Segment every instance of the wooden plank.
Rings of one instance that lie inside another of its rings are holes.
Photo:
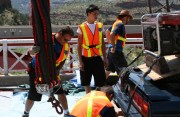
[[[178,58],[173,55],[169,56],[166,56],[165,58],[167,63],[170,70],[170,72],[163,74],[159,74],[156,72],[152,70],[148,75],[151,79],[155,81],[158,80],[173,76],[180,74],[180,58]],[[146,66],[146,64],[141,64],[143,65],[139,65],[138,68],[139,68],[144,72],[146,72],[147,71],[149,67]]]

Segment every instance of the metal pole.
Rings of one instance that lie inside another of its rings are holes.
[[[169,0],[166,0],[166,6],[167,12],[170,12],[170,9]]]
[[[4,75],[8,75],[8,52],[7,39],[3,39],[3,61],[4,71]]]
[[[148,0],[149,13],[152,13],[151,4],[151,0]]]

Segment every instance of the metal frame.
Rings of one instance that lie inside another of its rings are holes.
[[[23,48],[27,49],[27,50],[31,48],[30,44],[32,44],[33,46],[34,40],[32,39],[2,39],[4,40],[0,40],[0,44],[2,44],[2,46],[0,46],[0,51],[3,51],[3,66],[0,66],[0,73],[5,74],[3,75],[8,75],[8,73],[12,72],[16,72],[16,71],[20,72],[24,72],[26,70],[27,66],[25,62],[24,62],[22,58],[25,56],[27,51],[23,53],[20,57],[15,54],[12,50],[12,49],[17,48]],[[76,51],[77,47],[77,38],[73,38],[70,42],[70,50],[69,57],[64,66],[62,71],[70,71],[79,69],[77,63],[78,65],[78,57],[74,51]],[[132,44],[127,44],[127,46],[140,47],[138,46],[142,47],[142,44],[135,44],[137,43],[135,42],[140,42],[142,43],[142,38],[127,38],[127,43],[129,42]],[[9,52],[14,55],[16,61],[12,66],[8,65],[8,57],[7,53]],[[14,68],[18,63],[22,63],[24,66],[24,68],[18,70]],[[9,46],[9,44],[19,44],[16,46]],[[105,41],[106,42],[107,42],[106,38]],[[134,45],[133,43],[134,41]],[[28,45],[25,45],[26,44]]]
[[[161,42],[160,38],[160,34],[159,31],[160,33],[159,28],[160,26],[159,21],[161,17],[161,16],[169,14],[180,14],[180,11],[173,11],[175,12],[164,13],[160,13],[146,14],[141,17],[142,35],[144,35],[143,32],[145,26],[155,26],[156,28],[157,39],[158,45],[158,55],[161,55],[160,40]],[[147,21],[144,19],[151,19],[151,21]],[[143,41],[143,49],[144,47],[144,39]],[[153,18],[154,21],[152,21]]]

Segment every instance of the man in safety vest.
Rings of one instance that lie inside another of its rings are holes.
[[[118,75],[122,68],[123,67],[127,67],[127,62],[124,56],[123,51],[123,47],[125,46],[126,40],[125,26],[124,25],[128,23],[132,18],[132,17],[129,12],[130,11],[124,10],[123,9],[117,17],[117,19],[111,27],[106,32],[107,39],[109,39],[108,52],[108,57],[107,55],[108,61],[108,65],[106,69],[106,77],[108,77],[109,73],[112,72],[117,72]]]
[[[70,117],[116,117],[122,115],[122,112],[120,111],[115,112],[115,110],[113,104],[111,102],[112,98],[113,100],[114,92],[111,86],[105,86],[101,88],[101,91],[91,91],[91,92],[87,94],[82,98],[78,101],[77,102],[70,113]]]
[[[78,53],[80,65],[79,64],[80,69],[80,73],[81,85],[85,87],[86,93],[88,93],[91,91],[90,86],[91,79],[92,75],[94,76],[95,86],[100,87],[104,86],[106,77],[105,76],[105,72],[104,65],[106,66],[107,61],[105,49],[105,45],[103,37],[103,29],[104,31],[103,24],[100,22],[98,22],[96,21],[98,17],[99,13],[99,8],[95,5],[91,4],[93,5],[89,5],[89,6],[86,10],[87,17],[87,21],[84,22],[80,25],[79,26],[77,31],[78,35]],[[101,57],[102,55],[104,59],[104,63]]]
[[[52,38],[54,43],[54,51],[56,59],[56,67],[57,75],[59,75],[59,71],[63,66],[64,64],[69,51],[69,44],[66,42],[70,41],[74,34],[73,30],[68,26],[64,28],[63,28],[57,33],[52,34]],[[34,104],[34,101],[40,101],[42,96],[42,94],[37,93],[34,82],[36,77],[35,70],[35,57],[33,57],[31,62],[30,62],[28,70],[29,78],[30,89],[29,91],[27,101],[26,99],[25,110],[23,116],[24,117],[28,117],[31,109]],[[58,89],[53,89],[58,91],[55,93],[58,94],[58,99],[63,108],[65,117],[68,116],[69,112],[67,102],[67,100],[64,92],[62,86],[57,90]],[[31,50],[29,50],[30,55],[34,55],[33,56],[39,52],[40,48],[39,46],[33,46]],[[59,77],[60,79],[60,76]]]

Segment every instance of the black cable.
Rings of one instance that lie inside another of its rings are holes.
[[[138,83],[136,84],[133,92],[131,97],[129,99],[129,103],[127,111],[125,114],[126,114],[125,117],[129,117],[128,116],[132,103],[132,101],[133,99],[138,86],[150,72],[151,72],[152,68],[156,63],[160,57],[156,58],[155,59],[149,68],[143,75],[140,79]]]

